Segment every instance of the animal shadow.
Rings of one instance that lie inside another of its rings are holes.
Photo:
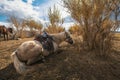
[[[21,75],[17,73],[12,63],[11,62],[8,66],[0,70],[0,80],[17,80],[17,78]]]

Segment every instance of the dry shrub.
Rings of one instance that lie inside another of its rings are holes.
[[[96,50],[101,53],[98,55],[108,55],[109,52],[110,54],[112,47],[112,39],[113,35],[111,31],[111,29],[113,25],[112,26],[112,21],[108,20],[105,20],[101,26],[99,30],[100,31],[97,31],[95,35],[93,34],[95,33],[91,34],[95,36],[93,37],[95,37],[93,41],[94,41],[94,46],[95,50]]]
[[[56,33],[63,32],[65,29],[63,27],[59,26],[47,26],[49,27],[45,28],[45,31],[49,33]]]
[[[113,37],[114,40],[120,41],[120,33],[113,33],[114,36]]]
[[[34,20],[26,20],[26,25],[29,27],[31,32],[37,30],[39,30],[40,31],[43,27],[42,23],[40,21],[39,23]]]
[[[83,33],[83,28],[78,25],[79,24],[75,24],[69,28],[69,32],[72,34],[72,38],[74,42],[73,46],[78,50],[76,51],[80,51],[81,49],[81,47],[83,43],[83,35],[82,37]]]
[[[65,30],[62,26],[62,25],[64,22],[64,20],[61,16],[60,12],[56,6],[55,7],[55,4],[53,8],[50,7],[48,11],[48,15],[50,23],[49,26],[48,24],[46,29],[45,27],[45,31],[47,31],[49,33],[57,33],[61,32]]]
[[[21,38],[32,37],[36,31],[40,31],[42,29],[43,25],[39,22],[39,23],[34,20],[30,19],[20,19],[16,16],[10,16],[9,19],[11,23],[13,23],[16,29],[15,31],[14,29],[14,34],[13,38]],[[29,28],[31,32],[27,31],[25,31],[29,29],[27,28]]]
[[[83,30],[82,27],[78,26],[80,25],[75,24],[69,28],[69,32],[76,35],[82,35],[83,34]]]
[[[113,26],[113,22],[110,20],[105,20],[105,22],[104,20],[98,28],[96,25],[91,25],[89,29],[88,27],[86,31],[85,29],[87,28],[84,28],[84,32],[82,36],[83,36],[83,41],[84,39],[83,44],[83,48],[86,50],[91,50],[89,51],[93,50],[96,51],[97,55],[105,55],[103,56],[108,55],[109,55],[110,51],[111,53],[112,47],[112,39],[113,35],[111,29]]]
[[[14,38],[17,37],[22,37],[23,35],[23,30],[25,29],[26,25],[26,20],[24,19],[20,19],[16,16],[10,16],[9,19],[10,22],[13,23],[16,29],[16,31],[14,31],[14,35],[15,33]]]
[[[82,35],[78,35],[72,34],[71,36],[74,42],[72,45],[73,47],[74,45],[74,48],[78,51],[79,51],[83,48],[81,48],[83,43],[83,39]]]
[[[93,50],[98,52],[99,54],[97,55],[105,55],[111,51],[112,45],[112,39],[111,39],[113,36],[111,30],[115,31],[119,26],[117,25],[119,24],[115,24],[115,26],[113,22],[111,19],[111,15],[113,14],[116,16],[112,16],[115,18],[115,22],[119,21],[118,20],[118,17],[120,13],[120,9],[118,8],[120,8],[119,4],[120,6],[120,0],[63,0],[63,2],[65,6],[66,7],[73,18],[74,19],[75,19],[77,23],[78,21],[79,26],[81,26],[83,30],[83,49],[90,51],[94,51]]]
[[[37,31],[23,31],[22,36],[23,34],[22,38],[30,38],[34,36],[35,36],[36,32]]]

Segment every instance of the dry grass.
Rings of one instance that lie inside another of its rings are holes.
[[[45,31],[49,33],[59,33],[65,31],[65,29],[63,27],[59,26],[48,26],[49,27],[45,28]]]
[[[76,46],[68,45],[66,48],[65,46],[61,48],[61,50],[62,52],[51,55],[46,58],[46,62],[42,63],[38,63],[38,68],[36,71],[24,76],[18,74],[15,70],[12,63],[10,58],[10,54],[23,42],[28,40],[32,40],[34,38],[28,38],[20,40],[16,40],[4,41],[0,42],[0,80],[37,80],[120,80],[120,51],[112,52],[111,51],[111,56],[107,57],[102,57],[94,55],[96,53],[92,51],[89,52],[85,51],[77,51]],[[114,41],[114,49],[116,46],[119,51],[120,49],[120,47],[118,47],[120,43],[120,41]],[[77,45],[77,42],[76,43]]]
[[[114,33],[114,39],[116,40],[120,40],[120,33]]]
[[[76,35],[82,35],[83,34],[83,30],[82,27],[78,26],[80,25],[75,24],[69,28],[69,32]]]

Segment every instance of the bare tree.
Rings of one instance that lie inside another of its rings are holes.
[[[17,37],[22,37],[23,35],[23,30],[26,26],[26,20],[22,19],[19,19],[15,16],[10,16],[9,20],[13,25],[14,23],[14,25],[16,28],[16,32],[14,36],[15,37],[17,33]]]

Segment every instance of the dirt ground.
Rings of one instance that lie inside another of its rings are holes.
[[[95,56],[94,53],[95,52],[79,51],[71,45],[71,46],[64,47],[60,49],[63,50],[59,53],[57,53],[53,54],[46,58],[46,62],[42,63],[43,62],[39,63],[39,67],[36,71],[23,76],[23,75],[18,74],[15,70],[12,62],[10,56],[13,51],[23,42],[25,41],[32,40],[32,38],[28,38],[21,40],[17,40],[1,41],[0,44],[0,80],[120,80],[120,45],[120,41],[114,41],[115,46],[114,48],[118,51],[114,52],[111,52],[109,57],[105,57]],[[95,54],[97,54],[96,52]]]

